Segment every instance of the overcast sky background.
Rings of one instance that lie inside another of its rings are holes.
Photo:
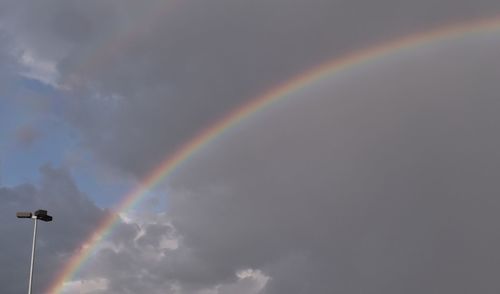
[[[124,212],[120,223],[73,280],[67,282],[64,293],[281,294],[290,293],[498,293],[500,268],[498,223],[500,204],[498,180],[500,173],[500,30],[469,35],[408,50],[314,83],[243,122],[201,150],[160,185],[134,211]],[[228,0],[72,1],[64,0],[20,1],[0,0],[0,236],[0,277],[2,293],[25,293],[27,285],[32,222],[15,219],[15,211],[45,208],[55,217],[53,223],[40,225],[35,290],[41,293],[101,220],[158,163],[201,130],[236,107],[308,69],[356,50],[445,25],[500,15],[500,2],[491,0],[461,1],[432,1]]]

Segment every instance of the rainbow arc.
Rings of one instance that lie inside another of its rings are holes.
[[[364,65],[372,61],[388,57],[397,52],[430,45],[441,41],[459,38],[479,33],[495,33],[500,32],[500,18],[497,17],[449,25],[433,30],[408,36],[351,53],[339,58],[334,59],[297,76],[290,80],[271,89],[262,95],[237,108],[207,128],[200,132],[176,151],[168,156],[142,180],[141,184],[124,197],[117,207],[115,212],[108,215],[85,241],[81,250],[69,259],[46,292],[52,294],[61,293],[65,282],[71,280],[78,271],[95,251],[99,244],[113,229],[116,224],[120,222],[120,213],[129,210],[145,197],[148,191],[174,173],[179,166],[206,145],[243,121],[251,118],[253,114],[262,110],[272,104],[283,101],[293,93],[318,81]]]

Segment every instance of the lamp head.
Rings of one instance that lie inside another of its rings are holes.
[[[47,211],[45,210],[40,210],[42,209],[35,211],[34,215],[38,217],[45,216],[47,215]]]
[[[53,219],[52,216],[46,215],[41,215],[43,216],[38,216],[37,219],[47,222],[53,221],[51,220]]]
[[[52,216],[48,215],[46,210],[38,210],[34,213],[37,218],[38,219],[43,221],[48,222],[52,221]]]
[[[17,218],[32,218],[32,215],[34,215],[30,212],[17,212],[16,214]]]

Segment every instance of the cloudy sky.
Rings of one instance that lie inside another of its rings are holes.
[[[120,221],[71,280],[67,280],[62,293],[282,294],[289,293],[498,293],[500,289],[500,236],[498,232],[500,199],[500,24],[497,29],[448,38],[397,52],[309,84],[287,98],[251,116],[199,150],[172,175],[147,192],[145,199],[132,210],[120,212]],[[235,108],[298,75],[335,58],[396,39],[452,24],[500,16],[499,0],[344,1],[334,0],[151,0],[145,1],[119,0],[0,0],[0,247],[0,283],[3,293],[26,293],[32,222],[15,219],[15,211],[45,208],[54,216],[54,222],[40,224],[34,291],[43,294],[69,259],[85,247],[84,241],[104,217],[168,155]]]

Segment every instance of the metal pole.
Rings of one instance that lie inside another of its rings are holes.
[[[33,271],[34,267],[35,249],[36,242],[37,224],[37,216],[33,216],[34,222],[33,242],[32,245],[31,262],[29,280],[29,285],[28,294],[30,294],[32,293],[32,289]]]

